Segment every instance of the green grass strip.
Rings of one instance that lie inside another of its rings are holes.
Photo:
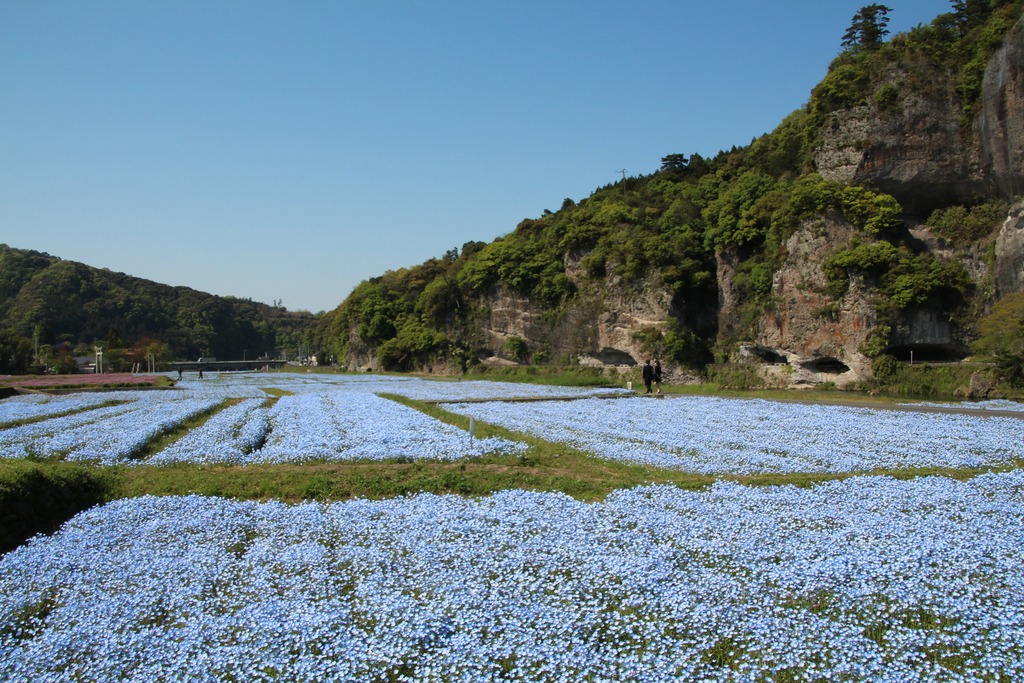
[[[648,484],[669,484],[691,490],[705,489],[717,481],[731,481],[754,486],[792,485],[801,487],[863,475],[887,475],[902,479],[936,475],[965,480],[983,473],[1024,467],[1024,460],[999,468],[990,467],[970,469],[926,468],[831,474],[813,473],[712,476],[609,460],[562,444],[516,432],[484,422],[474,421],[476,435],[480,438],[495,436],[526,443],[529,448],[521,455],[491,455],[454,462],[393,460],[389,461],[321,462],[245,466],[182,464],[163,466],[99,468],[107,479],[110,498],[156,495],[184,495],[192,493],[233,498],[295,502],[306,500],[330,501],[357,498],[380,499],[422,492],[479,496],[506,489],[522,489],[564,493],[582,501],[601,500],[614,490]],[[381,395],[441,421],[468,430],[470,418],[447,411],[438,405],[387,394]],[[211,416],[214,412],[195,418],[151,445],[150,452],[155,452]],[[225,401],[217,410],[231,404]]]

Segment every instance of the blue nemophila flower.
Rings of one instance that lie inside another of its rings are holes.
[[[429,494],[388,501],[290,505],[186,497],[121,501],[80,514],[53,537],[41,537],[0,559],[0,680],[618,681],[889,680],[993,680],[1024,675],[1021,543],[1024,539],[1024,474],[1013,472],[961,482],[932,477],[905,482],[864,476],[802,489],[787,487],[755,489],[722,482],[701,493],[656,486],[618,492],[589,506],[557,493],[506,492],[475,500]],[[465,433],[373,395],[376,391],[455,401],[526,396],[536,388],[496,383],[440,383],[410,378],[226,374],[183,384],[178,392],[123,392],[124,405],[102,408],[84,401],[79,412],[0,432],[0,452],[12,458],[31,452],[118,461],[160,429],[229,398],[241,399],[153,458],[157,461],[266,462],[346,458],[453,458],[471,455]],[[786,404],[696,399],[657,402],[630,400],[459,405],[475,417],[589,448],[602,455],[710,472],[829,471],[934,465],[973,466],[1006,462],[1021,455],[1014,421],[848,409],[807,409]],[[480,452],[518,448],[506,442],[475,443]],[[287,395],[265,408],[266,388],[282,389]],[[69,413],[47,407],[35,416]]]
[[[1012,418],[902,412],[876,409],[695,397],[656,401],[635,398],[612,401],[594,399],[565,402],[455,404],[449,408],[502,426],[578,447],[608,458],[710,474],[742,474],[792,472],[842,472],[929,467],[982,467],[1006,464],[1024,457],[1024,443],[1020,438],[1020,421]]]
[[[518,453],[526,446],[503,439],[471,439],[465,431],[437,421],[419,412],[376,396],[372,391],[390,389],[428,391],[424,386],[447,387],[447,383],[381,378],[371,382],[364,378],[290,375],[221,375],[208,380],[181,383],[185,391],[163,392],[117,392],[103,395],[125,403],[102,408],[88,409],[92,404],[81,403],[79,412],[0,431],[0,457],[20,458],[30,455],[107,463],[156,464],[179,462],[235,464],[395,458],[454,460],[490,453]],[[133,458],[148,441],[229,398],[238,400],[148,460]],[[509,385],[494,383],[466,383],[457,395],[464,399],[482,394],[481,384],[492,394]],[[287,392],[270,408],[264,407],[267,387]],[[74,408],[67,408],[38,413],[57,415]]]
[[[360,459],[379,460],[400,457],[418,459],[453,460],[493,452],[517,452],[523,445],[497,438],[470,440],[465,431],[428,417],[417,411],[368,393],[336,391],[325,393],[309,393],[282,397],[268,412],[269,429],[264,445],[246,458],[246,462],[290,462],[323,459],[328,460],[349,460]]]
[[[262,407],[264,399],[250,398],[222,410],[204,423],[147,460],[146,464],[161,464],[177,462],[240,464],[246,461],[248,454],[257,449],[263,444],[270,429],[268,410]]]
[[[755,488],[722,482],[701,493],[653,485],[614,493],[602,503],[585,504],[562,495],[510,490],[475,500],[426,494],[379,502],[289,505],[191,497],[126,499],[82,513],[52,537],[40,537],[0,559],[0,680],[168,680],[344,680],[477,681],[682,680],[747,681],[768,679],[873,681],[1018,679],[1024,676],[1024,472],[1010,472],[961,482],[937,477],[900,481],[885,477],[859,477],[815,486]]]
[[[76,393],[67,395],[53,396],[42,394],[29,394],[19,395],[7,398],[0,402],[0,425],[7,423],[56,415],[69,412],[86,410],[99,405],[110,400],[109,395],[99,394]]]
[[[153,392],[115,392],[104,395],[107,399],[125,401],[120,404],[77,412],[71,414],[0,431],[0,457],[24,457],[28,455],[43,457],[62,457],[68,460],[96,461],[108,464],[123,461],[131,457],[152,438],[169,430],[184,421],[216,405],[216,400],[196,398],[183,394],[168,394]]]
[[[455,382],[396,376],[361,375],[299,374],[224,373],[209,375],[208,379],[200,380],[191,378],[176,385],[196,395],[211,397],[266,397],[261,388],[276,388],[295,394],[322,394],[338,391],[366,393],[392,393],[416,399],[441,401],[494,400],[521,398],[565,398],[630,393],[622,389],[565,387],[534,385],[487,381],[473,381]]]

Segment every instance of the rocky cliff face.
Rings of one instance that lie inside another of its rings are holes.
[[[897,105],[883,108],[873,103],[840,112],[824,133],[816,161],[821,176],[834,180],[867,184],[894,196],[911,213],[925,218],[932,209],[995,194],[1018,199],[1024,192],[1024,18],[990,61],[985,74],[980,112],[969,131],[962,128],[962,110],[950,77],[945,85],[933,81],[930,91],[921,94],[900,86],[912,77],[913,65],[894,66],[885,79],[901,92]],[[819,225],[805,225],[788,241],[786,262],[776,274],[773,291],[778,302],[776,310],[761,320],[757,338],[745,348],[748,356],[788,364],[788,383],[795,385],[830,380],[840,383],[870,375],[870,364],[860,349],[876,325],[875,307],[855,283],[835,308],[823,294],[824,277],[820,267],[825,256],[853,236],[848,225],[827,221]],[[931,234],[926,224],[910,228],[913,238],[939,258],[958,258],[979,287],[990,281],[992,300],[1024,289],[1024,202],[1018,202],[1011,210],[996,239],[994,262],[987,262],[981,248],[959,253]],[[962,333],[942,313],[924,308],[905,311],[890,331],[889,346],[894,354],[945,357],[963,356],[968,351]],[[724,312],[729,308],[728,282],[721,282]],[[729,276],[728,263],[720,263],[719,281]]]
[[[1015,31],[989,62],[984,78],[982,108],[976,127],[978,140],[979,164],[988,179],[1007,197],[1019,197],[1024,195],[1024,16],[1016,26]]]
[[[996,242],[995,257],[992,280],[995,297],[1000,298],[1007,295],[1024,291],[1024,200],[1014,205],[999,231]]]
[[[897,198],[906,209],[921,214],[936,206],[964,202],[985,192],[987,181],[979,166],[977,145],[963,136],[959,123],[960,107],[952,93],[943,93],[939,102],[910,93],[900,100],[899,111],[879,110],[876,106],[864,105],[835,114],[835,127],[823,134],[821,150],[816,157],[817,169],[824,178],[838,181],[869,184]],[[902,76],[894,73],[892,77],[897,80]]]
[[[964,128],[962,107],[955,88],[956,74],[921,76],[915,69],[928,70],[930,65],[907,63],[891,67],[883,81],[895,87],[898,96],[895,102],[866,104],[835,114],[830,126],[822,132],[822,143],[816,158],[817,170],[827,179],[871,185],[897,198],[907,210],[926,216],[930,209],[956,203],[966,203],[997,191],[1008,199],[1024,194],[1024,17],[992,58],[985,72],[980,112],[969,128]]]
[[[1005,196],[1018,199],[1024,196],[1024,17],[1021,17],[1012,37],[991,59],[985,73],[982,111],[978,119],[979,155],[983,168],[988,169],[993,182]],[[992,271],[992,284],[994,299],[1024,291],[1024,201],[1018,201],[1011,209],[998,234],[995,247],[995,261]]]
[[[790,366],[790,384],[806,385],[829,381],[839,384],[859,379],[869,372],[870,361],[860,350],[875,326],[875,309],[855,280],[837,305],[827,292],[825,276],[822,265],[829,254],[848,243],[856,230],[845,221],[831,218],[807,222],[787,241],[785,262],[774,276],[773,291],[777,304],[775,310],[761,319],[755,346],[748,350],[761,358],[775,359]]]
[[[527,297],[503,291],[499,291],[486,299],[477,316],[476,325],[483,337],[481,347],[490,350],[489,356],[481,359],[490,364],[498,364],[504,361],[515,362],[504,353],[505,346],[510,338],[517,337],[527,341],[528,347],[537,348],[548,336],[541,314]]]
[[[503,350],[510,337],[518,337],[526,341],[528,350],[532,352],[542,352],[556,359],[567,352],[576,356],[568,360],[588,365],[636,365],[645,355],[643,344],[635,334],[644,330],[662,328],[670,313],[671,295],[654,281],[638,287],[605,286],[593,291],[583,291],[559,320],[546,320],[527,297],[501,291],[487,299],[483,314],[476,321],[483,336],[484,346],[491,354],[483,361],[493,364],[503,364],[511,360]]]

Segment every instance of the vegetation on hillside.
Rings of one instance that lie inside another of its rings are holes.
[[[1024,293],[1015,293],[1005,297],[994,305],[990,313],[980,321],[980,334],[973,347],[975,352],[994,359],[998,368],[1001,380],[1014,387],[1024,387]]]
[[[936,234],[957,247],[989,238],[1005,205],[1000,197],[981,197],[971,206],[930,205],[922,215],[909,215],[894,197],[865,188],[828,181],[815,174],[813,159],[820,131],[837,111],[867,103],[881,111],[898,109],[900,98],[913,91],[926,95],[953,83],[966,117],[974,110],[980,90],[980,70],[1024,7],[1020,0],[953,1],[952,11],[885,43],[888,7],[870,4],[855,15],[841,52],[805,107],[792,113],[773,132],[711,158],[677,153],[665,155],[657,172],[608,184],[578,202],[567,198],[557,211],[522,221],[514,231],[487,244],[473,241],[438,258],[363,282],[341,306],[323,319],[317,345],[343,359],[355,344],[375,352],[384,369],[407,370],[443,361],[465,368],[474,363],[480,350],[476,322],[497,293],[526,298],[552,322],[548,336],[499,350],[512,360],[559,363],[589,349],[570,347],[578,341],[557,323],[572,320],[573,310],[611,287],[626,289],[654,285],[673,293],[672,318],[659,328],[638,333],[651,350],[677,364],[701,369],[716,357],[727,357],[734,342],[751,337],[758,318],[772,307],[772,277],[785,256],[785,241],[802,222],[820,216],[842,217],[859,231],[852,242],[832,255],[825,265],[831,293],[839,299],[855,277],[877,295],[880,319],[876,341],[863,350],[872,358],[886,353],[888,328],[901,311],[926,305],[959,320],[977,293],[960,262],[938,260],[911,238],[905,221],[934,221]],[[734,284],[743,307],[739,319],[719,328],[716,260],[724,255],[738,265]],[[904,75],[897,83],[887,79],[887,67],[898,63]]]
[[[96,345],[104,349],[104,368],[112,371],[127,370],[135,363],[147,368],[150,359],[158,364],[168,360],[212,356],[230,359],[287,353],[294,357],[309,345],[309,334],[316,316],[235,298],[214,296],[183,287],[173,287],[54,257],[44,253],[15,249],[0,243],[0,373],[22,373],[35,367],[60,372],[74,372],[74,355],[93,355]]]
[[[843,43],[845,48],[833,62],[826,76],[813,92],[809,108],[815,125],[824,124],[831,113],[854,106],[873,102],[882,109],[898,110],[898,97],[911,91],[926,95],[941,91],[952,83],[964,115],[965,130],[970,131],[969,124],[978,104],[986,64],[1019,17],[1024,6],[1019,0],[951,0],[952,12],[940,15],[928,25],[920,25],[908,32],[897,35],[887,42],[882,42],[888,8],[882,5],[869,5],[856,14]],[[899,65],[903,76],[897,84],[879,77],[889,66]]]
[[[978,104],[984,65],[1024,10],[1023,0],[952,0],[951,11],[886,42],[889,7],[872,3],[855,14],[825,78],[814,88],[806,105],[785,118],[773,132],[707,159],[699,154],[668,153],[655,172],[607,184],[581,200],[565,199],[560,208],[522,221],[512,232],[489,243],[472,241],[428,261],[361,282],[337,309],[321,317],[155,283],[0,244],[0,372],[22,372],[41,361],[54,370],[73,368],[73,357],[103,346],[110,369],[124,369],[144,359],[301,355],[340,360],[373,353],[384,370],[412,370],[438,364],[468,370],[486,349],[479,327],[498,294],[520,297],[541,313],[544,328],[489,351],[519,362],[562,365],[593,349],[591,329],[607,295],[653,288],[671,294],[670,317],[657,326],[635,332],[638,342],[673,364],[699,370],[729,357],[737,342],[752,338],[759,319],[773,308],[773,276],[786,256],[785,242],[802,223],[822,217],[844,218],[858,233],[828,258],[825,267],[835,304],[822,310],[822,316],[834,316],[852,278],[875,296],[880,317],[874,340],[863,349],[872,358],[886,354],[889,329],[903,310],[926,306],[959,323],[965,335],[975,334],[976,317],[989,303],[957,261],[936,259],[908,234],[907,223],[928,222],[934,235],[960,250],[988,241],[1006,207],[1003,196],[979,197],[969,205],[914,206],[914,216],[893,197],[866,187],[842,185],[814,174],[820,132],[842,111],[862,104],[897,117],[904,97],[948,95],[960,100],[966,136]],[[740,309],[734,320],[719,319],[718,266],[725,259],[736,269],[732,284]]]

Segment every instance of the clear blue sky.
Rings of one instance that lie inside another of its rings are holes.
[[[802,106],[840,48],[841,37],[865,0],[657,0],[572,2],[555,0],[398,2],[389,0],[276,2],[240,0],[94,1],[0,0],[0,242],[161,282],[317,312],[334,308],[364,279],[418,263],[472,240],[490,241],[532,218],[623,177],[651,173],[668,153],[712,155],[772,130],[789,113]],[[891,33],[904,31],[951,9],[948,0],[889,0]]]

